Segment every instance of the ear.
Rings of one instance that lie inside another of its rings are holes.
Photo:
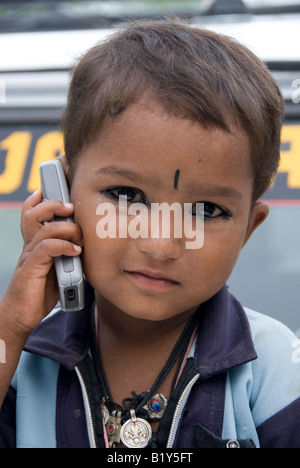
[[[259,226],[264,222],[267,217],[269,213],[269,207],[265,202],[261,201],[258,201],[254,203],[252,210],[249,217],[249,220],[247,228],[243,245],[243,248],[253,233],[257,228]]]
[[[63,156],[59,156],[58,158],[62,164],[63,166],[64,171],[66,175],[66,177],[68,181],[69,184],[70,182],[70,166],[68,161],[65,155],[61,155]]]

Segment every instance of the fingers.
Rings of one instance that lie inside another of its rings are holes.
[[[26,213],[36,206],[42,202],[43,198],[42,191],[38,190],[32,194],[28,199],[26,199],[23,205],[21,215],[21,231],[23,236],[24,226],[25,228],[24,223],[25,219],[24,218]]]
[[[32,330],[53,308],[58,299],[58,292],[53,263],[53,258],[63,256],[74,257],[80,255],[82,251],[82,234],[78,225],[64,220],[57,222],[50,222],[56,217],[64,218],[71,217],[74,211],[74,206],[57,201],[51,201],[43,202],[42,191],[37,191],[26,200],[22,209],[21,228],[24,241],[24,248],[5,296],[12,307],[18,314],[18,328],[26,334],[28,330]]]
[[[76,224],[69,222],[52,222],[41,226],[41,228],[37,231],[35,235],[32,239],[26,246],[27,251],[31,251],[39,244],[44,241],[48,239],[54,239],[68,241],[73,244],[80,246],[82,246],[82,234],[80,228]]]
[[[72,242],[81,244],[81,236],[80,229],[73,223],[62,222],[45,224],[44,223],[53,220],[53,218],[58,217],[64,218],[72,216],[74,211],[74,206],[71,204],[65,204],[59,201],[52,201],[42,202],[43,197],[41,191],[37,191],[28,198],[25,202],[22,210],[21,223],[21,231],[25,244],[32,242],[35,237],[37,241],[42,240],[46,237],[54,236],[58,239],[61,235],[63,239],[73,240]],[[43,232],[37,238],[36,236],[41,231]]]
[[[24,249],[20,261],[20,266],[27,265],[34,269],[39,268],[43,265],[47,267],[41,269],[41,275],[45,274],[46,270],[50,268],[54,258],[62,255],[69,256],[79,255],[82,250],[82,233],[79,227],[74,223],[65,221],[65,218],[72,216],[74,211],[74,206],[71,204],[65,204],[59,201],[52,201],[42,202],[43,198],[41,191],[37,191],[28,198],[25,202],[22,210],[21,225],[22,234],[24,239]],[[56,217],[63,219],[58,222],[50,222]]]
[[[38,277],[45,277],[48,273],[51,267],[53,262],[53,258],[63,256],[76,256],[81,254],[82,250],[80,246],[76,245],[71,242],[59,239],[45,239],[37,244],[32,250],[28,250],[24,251],[21,257],[20,262],[20,267],[26,266],[26,268],[31,270],[31,274],[35,276],[34,271],[38,272]]]

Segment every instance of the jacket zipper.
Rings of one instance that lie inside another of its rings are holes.
[[[188,396],[191,390],[191,389],[200,376],[200,374],[196,374],[188,384],[185,388],[177,404],[174,414],[168,439],[167,446],[165,447],[170,448],[172,448],[175,438],[178,426],[181,413],[182,407]]]
[[[74,367],[77,374],[80,384],[82,392],[84,403],[85,408],[88,431],[90,442],[91,449],[92,448],[98,448],[96,447],[95,434],[94,427],[92,418],[92,414],[88,396],[85,384],[82,376],[78,367]]]

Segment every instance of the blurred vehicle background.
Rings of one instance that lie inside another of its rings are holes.
[[[86,50],[102,40],[130,19],[151,18],[158,21],[167,16],[182,17],[196,27],[210,28],[233,37],[250,47],[269,67],[281,87],[286,103],[286,120],[282,135],[282,159],[278,175],[273,186],[265,195],[270,207],[270,216],[255,234],[243,250],[235,270],[228,283],[231,290],[244,305],[279,319],[300,335],[300,51],[299,46],[300,24],[300,0],[169,0],[23,1],[0,1],[0,246],[0,298],[6,290],[22,248],[22,241],[19,229],[20,214],[22,203],[28,195],[39,187],[39,164],[63,153],[63,142],[59,130],[60,117],[66,100],[70,69],[74,63]]]

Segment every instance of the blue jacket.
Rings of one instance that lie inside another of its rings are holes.
[[[186,365],[185,377],[181,384],[177,400],[169,403],[172,407],[172,421],[167,428],[162,428],[165,434],[164,446],[180,448],[227,447],[231,445],[244,447],[285,448],[300,447],[300,363],[295,348],[300,342],[282,323],[242,307],[225,286],[219,293],[202,306],[199,330]],[[0,447],[71,448],[84,447],[104,447],[103,426],[100,414],[98,397],[91,390],[93,383],[88,371],[89,359],[90,326],[89,313],[94,298],[90,290],[86,295],[86,307],[83,311],[72,313],[57,312],[51,315],[38,326],[31,335],[21,358],[19,366],[0,413]]]

